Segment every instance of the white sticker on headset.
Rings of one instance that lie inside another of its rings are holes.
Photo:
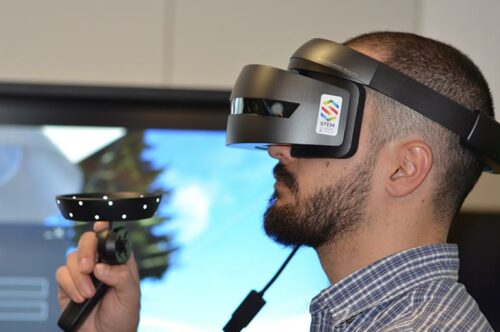
[[[323,94],[321,98],[318,114],[316,129],[316,133],[325,135],[336,136],[338,132],[338,128],[341,114],[342,110],[342,98],[339,96]]]

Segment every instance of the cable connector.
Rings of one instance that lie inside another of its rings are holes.
[[[224,332],[238,332],[245,328],[257,314],[265,304],[266,302],[263,298],[262,294],[254,290],[252,290],[246,297],[234,312],[232,315],[231,320],[227,323],[223,329]]]

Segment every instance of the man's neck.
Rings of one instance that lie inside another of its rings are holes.
[[[341,234],[334,240],[316,249],[318,255],[323,268],[329,279],[332,284],[341,280],[353,273],[383,258],[405,250],[421,246],[446,242],[446,231],[428,231],[429,221],[413,222],[407,221],[400,221],[406,224],[406,230],[399,227],[395,227],[389,223],[382,223],[366,225],[360,225],[357,230],[346,234]]]

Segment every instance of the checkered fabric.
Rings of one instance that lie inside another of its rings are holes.
[[[459,265],[458,248],[453,244],[438,244],[410,249],[385,258],[354,273],[323,291],[313,299],[310,308],[312,320],[310,332],[346,331],[493,331],[474,299],[468,294],[464,286],[457,282]]]

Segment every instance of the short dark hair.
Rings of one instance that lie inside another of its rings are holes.
[[[472,110],[481,110],[490,116],[494,116],[492,97],[487,82],[478,68],[466,55],[449,45],[427,38],[410,33],[390,32],[377,32],[361,35],[349,40],[345,44],[353,48],[364,47],[380,56],[379,60]],[[392,140],[416,134],[423,138],[432,149],[437,183],[432,197],[436,216],[445,218],[454,217],[458,212],[465,198],[475,185],[484,167],[472,152],[461,145],[457,135],[416,112],[411,111],[405,106],[371,89],[367,89],[368,100],[376,107],[374,120],[370,129],[375,150]]]

